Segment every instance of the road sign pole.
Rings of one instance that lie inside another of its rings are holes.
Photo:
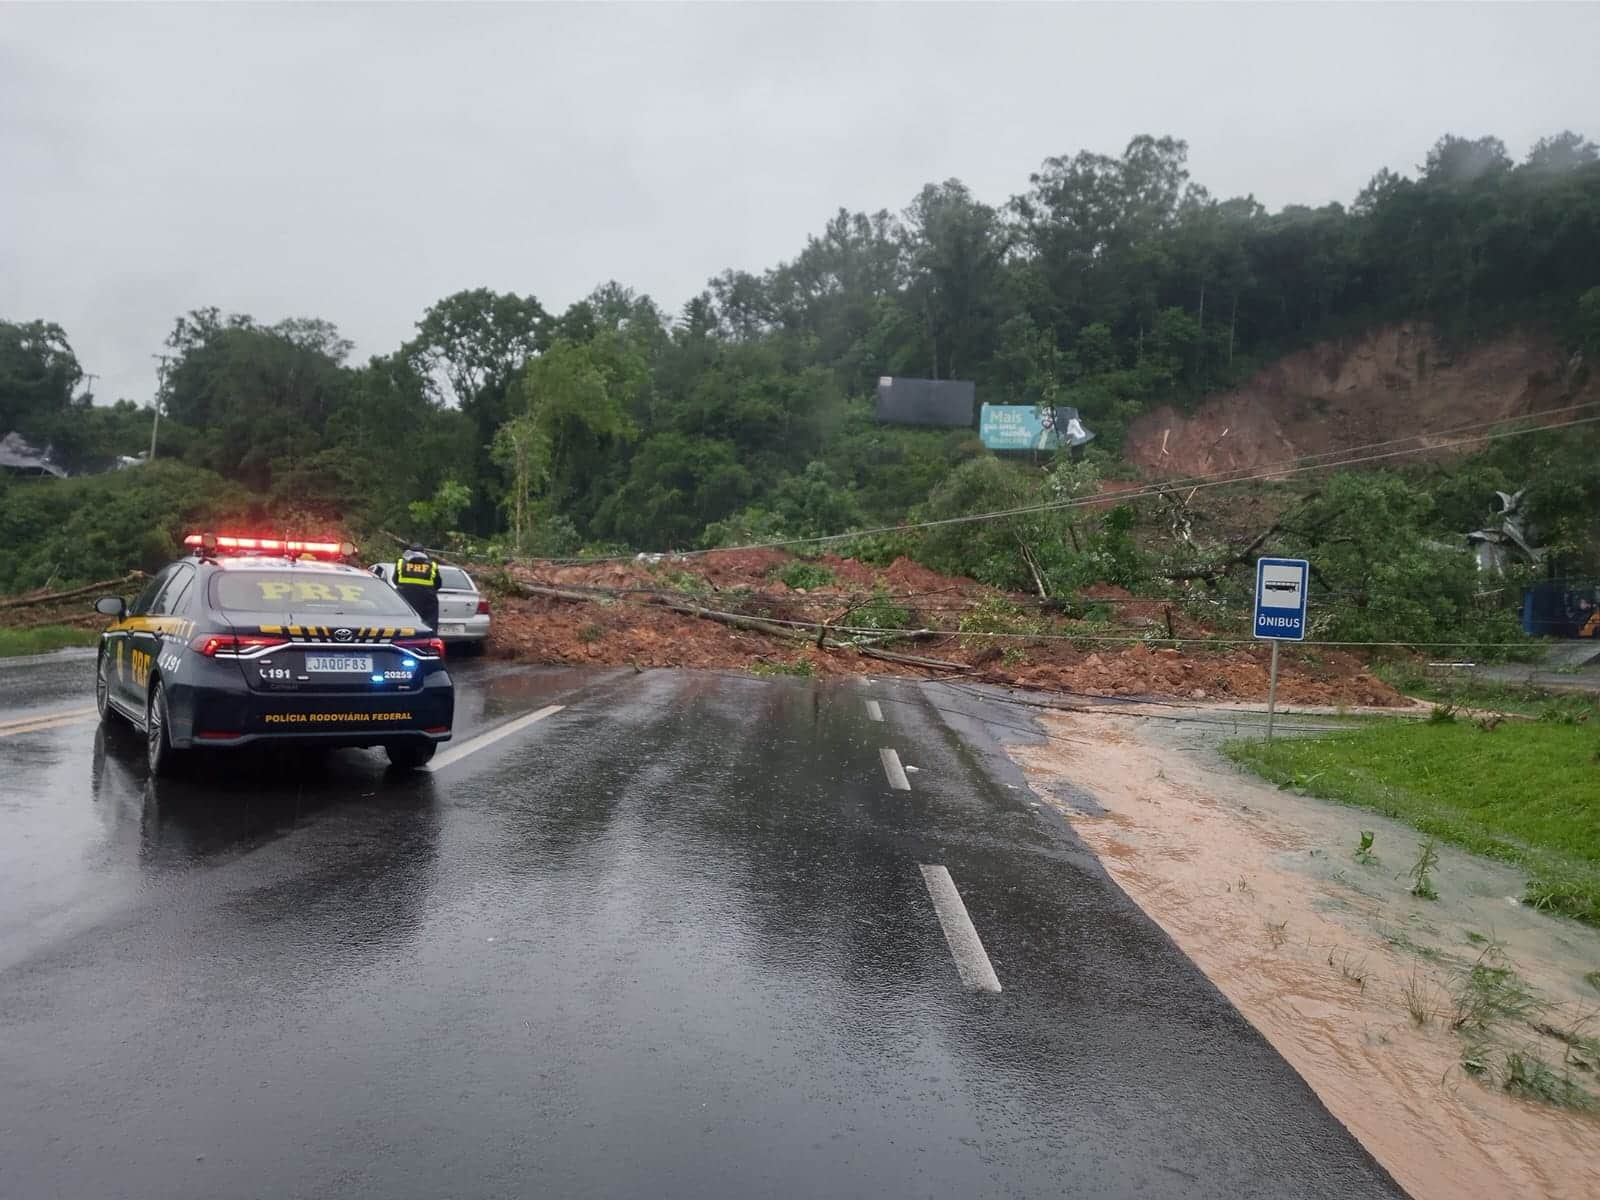
[[[1269,687],[1269,699],[1265,737],[1269,744],[1274,732],[1279,659],[1279,642],[1283,640],[1303,641],[1307,630],[1307,603],[1310,567],[1307,560],[1262,557],[1257,562],[1253,633],[1256,638],[1272,641]]]
[[[1269,744],[1273,738],[1276,693],[1278,677],[1279,653],[1279,640],[1272,641],[1269,683],[1269,701],[1265,739]]]

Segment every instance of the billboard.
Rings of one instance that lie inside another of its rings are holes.
[[[972,427],[975,398],[975,385],[972,381],[923,379],[884,376],[879,378],[875,415],[879,422],[950,427]]]
[[[1093,439],[1094,434],[1083,425],[1076,408],[1061,406],[1049,408],[1026,405],[1000,405],[984,404],[981,411],[980,438],[988,449],[1005,451],[1056,450],[1060,445],[1081,446]]]

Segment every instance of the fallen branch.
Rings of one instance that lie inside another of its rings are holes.
[[[125,576],[101,581],[66,591],[10,599],[0,600],[0,609],[11,609],[43,605],[78,598],[98,591],[103,592],[143,578],[142,572],[132,572]]]
[[[1245,546],[1229,554],[1226,558],[1205,566],[1164,573],[1166,578],[1175,581],[1199,579],[1212,584],[1232,568],[1249,560],[1265,541],[1275,533],[1280,532],[1281,525],[1274,523],[1260,533]]]
[[[938,670],[969,672],[973,670],[970,664],[897,653],[868,646],[850,647],[848,643],[839,648],[853,648],[865,656],[886,661]]]
[[[1021,552],[1021,556],[1031,575],[1041,600],[1048,601],[1050,598],[1044,584],[1036,559],[1023,539],[1013,531],[1013,536],[1017,543]]]

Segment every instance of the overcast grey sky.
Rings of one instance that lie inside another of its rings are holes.
[[[0,318],[62,323],[102,398],[149,399],[160,345],[177,314],[207,304],[269,320],[314,315],[337,322],[362,357],[397,347],[430,302],[475,285],[534,294],[557,311],[610,277],[648,292],[673,311],[725,266],[760,270],[794,254],[836,208],[900,210],[924,181],[960,177],[985,201],[1003,203],[1046,156],[1088,149],[1114,153],[1141,131],[1187,138],[1193,176],[1220,196],[1252,192],[1268,206],[1350,200],[1379,166],[1410,172],[1441,133],[1498,134],[1518,158],[1538,136],[1572,127],[1600,139],[1600,5],[965,5],[321,6],[0,5]]]

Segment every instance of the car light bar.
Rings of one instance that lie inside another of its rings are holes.
[[[333,559],[353,556],[358,548],[351,542],[267,538],[233,535],[220,535],[208,533],[189,533],[184,539],[184,546],[210,554],[223,553],[277,555],[301,555]]]
[[[258,654],[277,647],[290,645],[289,640],[278,636],[203,634],[193,639],[191,645],[194,650],[207,657],[237,658]]]

